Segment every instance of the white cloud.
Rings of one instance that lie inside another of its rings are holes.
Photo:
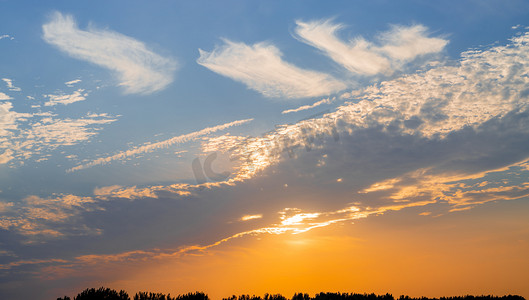
[[[354,74],[365,75],[390,74],[404,63],[412,60],[419,56],[440,52],[449,41],[439,38],[432,38],[427,36],[427,28],[421,25],[416,25],[408,27],[400,26],[393,26],[391,30],[377,37],[377,43],[366,41],[362,36],[350,41],[343,41],[337,36],[337,32],[345,26],[341,24],[334,24],[329,19],[309,22],[297,21],[295,32],[299,40],[321,50],[333,60]]]
[[[91,28],[84,30],[79,29],[72,16],[56,12],[49,23],[43,24],[43,39],[57,48],[75,58],[90,62],[116,72],[120,85],[125,87],[125,92],[146,94],[155,92],[163,89],[173,81],[173,74],[177,66],[176,62],[172,59],[161,56],[151,51],[140,41],[116,32]]]
[[[355,96],[355,103],[348,103],[339,107],[335,112],[329,113],[320,118],[309,119],[290,125],[277,126],[277,129],[259,137],[244,137],[224,136],[210,139],[203,146],[204,151],[214,151],[229,152],[233,158],[240,158],[241,163],[233,176],[235,180],[250,178],[261,171],[278,162],[283,154],[299,147],[310,148],[314,146],[314,136],[337,136],[338,125],[347,134],[363,129],[374,128],[390,128],[405,134],[433,140],[443,139],[451,134],[466,128],[476,129],[492,119],[500,119],[513,112],[525,112],[528,108],[527,99],[529,92],[529,33],[513,39],[509,45],[493,47],[482,51],[472,51],[464,53],[458,65],[450,66],[437,65],[429,70],[383,82],[366,88]]]
[[[2,78],[2,79],[6,84],[9,90],[12,91],[20,91],[22,90],[18,87],[14,86],[12,80],[8,78]]]
[[[6,163],[14,159],[24,160],[36,155],[40,155],[63,146],[71,146],[90,139],[102,128],[97,125],[103,125],[116,121],[116,119],[106,114],[88,114],[84,117],[76,119],[72,118],[56,118],[55,115],[48,113],[19,113],[12,111],[12,104],[9,102],[0,103],[0,151],[5,150],[0,156],[0,163]]]
[[[159,142],[148,144],[107,157],[97,159],[91,162],[71,168],[68,172],[76,171],[94,166],[108,163],[115,160],[119,160],[142,153],[150,152],[158,149],[165,148],[175,144],[178,144],[194,140],[202,136],[234,126],[238,126],[244,124],[253,120],[254,119],[246,119],[231,122],[207,128],[194,132],[178,136]]]
[[[8,100],[13,99],[13,98],[9,96],[4,93],[0,92],[0,100]]]
[[[55,149],[60,146],[75,145],[82,141],[88,140],[97,133],[98,127],[93,126],[111,123],[117,120],[105,114],[93,115],[87,114],[85,117],[77,119],[66,118],[64,119],[59,119],[51,117],[44,117],[37,122],[32,124],[31,128],[22,132],[22,137],[29,137],[22,143],[31,146],[37,150],[41,150],[44,146],[48,149]]]
[[[85,100],[88,95],[87,93],[83,93],[85,89],[78,89],[78,90],[69,95],[60,94],[58,95],[49,94],[43,96],[50,99],[51,100],[47,102],[43,105],[48,106],[54,106],[58,104],[67,105],[76,102]]]
[[[10,36],[11,35],[3,34],[5,35],[0,35],[0,40],[3,39],[7,39],[14,40],[14,37]]]
[[[407,26],[398,26],[394,25],[390,30],[381,34],[379,38],[381,45],[377,50],[385,54],[392,59],[405,62],[412,60],[420,56],[428,54],[437,53],[443,50],[448,43],[448,40],[432,37],[428,37],[428,28],[421,25]]]
[[[335,98],[335,97],[331,98],[326,98],[316,102],[310,105],[305,105],[294,109],[290,109],[282,111],[282,114],[286,114],[294,112],[297,112],[310,109],[321,105],[324,104],[329,104],[336,99]]]
[[[13,110],[13,102],[3,100],[0,104],[0,165],[9,164],[10,168],[17,164],[23,164],[25,160],[34,157],[36,162],[46,160],[52,151],[60,147],[75,145],[82,142],[87,141],[95,135],[102,129],[102,125],[114,122],[116,118],[104,113],[97,114],[89,113],[82,117],[62,118],[53,113],[44,111],[20,113]],[[65,105],[84,100],[87,95],[82,88],[69,95],[59,94],[53,94],[43,95],[50,100],[44,103],[45,107],[60,104]],[[7,78],[2,78],[10,90],[20,90],[15,87],[12,80]],[[29,105],[33,109],[44,107],[39,104]],[[27,96],[28,100],[35,100],[35,97]],[[0,98],[5,98],[1,92]]]
[[[224,40],[225,44],[209,52],[199,49],[200,56],[196,62],[217,73],[243,83],[267,97],[276,97],[295,98],[314,97],[331,94],[344,89],[347,85],[327,74],[299,68],[283,60],[281,52],[273,45],[264,42],[251,45]]]
[[[11,102],[4,102],[0,104],[0,151],[3,151],[0,155],[0,164],[4,164],[14,159],[14,141],[16,138],[16,132],[18,129],[18,123],[25,120],[32,115],[22,113],[18,113],[12,110],[13,106]]]
[[[82,81],[81,79],[75,79],[77,80],[73,80],[63,83],[66,85],[70,87],[74,86],[73,85],[78,83]]]

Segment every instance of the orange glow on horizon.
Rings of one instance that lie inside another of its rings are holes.
[[[403,212],[394,212],[388,217],[374,217],[368,222],[359,221],[356,225],[333,225],[298,234],[246,236],[208,250],[204,255],[186,256],[178,260],[173,259],[151,264],[145,264],[126,279],[112,282],[112,286],[127,289],[131,294],[140,291],[153,291],[175,294],[204,290],[213,299],[243,294],[281,293],[288,298],[297,292],[313,294],[320,292],[349,292],[385,294],[436,297],[444,296],[492,294],[496,295],[517,294],[527,297],[529,293],[525,281],[529,274],[529,261],[526,254],[529,250],[528,232],[519,232],[506,236],[505,231],[514,226],[529,228],[529,221],[518,218],[508,221],[483,209],[476,218],[490,218],[489,225],[478,227],[463,212],[440,218],[419,215],[419,209]],[[410,219],[431,218],[421,227],[401,223],[403,215],[393,218],[392,214],[409,214]]]

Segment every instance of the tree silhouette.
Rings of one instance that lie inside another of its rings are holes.
[[[132,298],[135,300],[172,300],[170,297],[170,295],[166,296],[166,295],[161,293],[143,292],[139,292]]]
[[[292,300],[309,300],[311,299],[309,295],[305,293],[306,294],[300,293],[296,293],[298,294],[294,294],[294,297],[293,295]]]
[[[126,292],[122,290],[118,292],[114,290],[107,288],[101,287],[96,290],[95,288],[87,289],[78,294],[73,300],[130,300],[129,296]]]
[[[321,292],[312,297],[305,293],[295,293],[290,300],[396,300],[391,294],[379,295],[374,294],[340,293]],[[126,292],[122,290],[120,292],[107,288],[101,287],[98,289],[87,289],[78,294],[73,300],[131,300]],[[133,298],[133,300],[210,300],[207,294],[198,291],[193,293],[189,293],[172,297],[168,294],[147,292],[138,292]],[[525,300],[525,298],[517,295],[493,296],[489,295],[475,296],[470,295],[462,296],[433,298],[421,297],[416,298],[405,295],[401,295],[397,300]],[[280,294],[267,294],[262,297],[253,295],[251,296],[247,294],[237,296],[233,295],[221,300],[287,300],[287,298]],[[61,298],[57,298],[57,300],[72,300],[67,295]]]
[[[185,295],[179,295],[176,297],[172,299],[174,300],[210,300],[207,294],[200,292],[196,291],[198,292],[183,294]]]

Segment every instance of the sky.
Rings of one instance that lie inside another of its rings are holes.
[[[525,1],[148,1],[0,1],[0,299],[54,299],[68,294],[71,298],[86,288],[103,286],[130,292],[147,291],[177,294],[203,290],[213,299],[239,294],[281,293],[290,298],[294,293],[351,292],[435,297],[474,294],[516,294],[529,298],[529,110],[529,3]]]

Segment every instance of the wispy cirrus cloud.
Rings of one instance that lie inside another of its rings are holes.
[[[253,120],[254,119],[247,119],[243,120],[239,120],[207,128],[194,132],[174,137],[163,141],[145,145],[110,156],[97,159],[88,163],[71,168],[67,171],[70,172],[88,168],[93,166],[105,164],[115,160],[120,160],[129,157],[137,155],[137,154],[150,152],[155,150],[168,147],[175,144],[178,144],[194,140],[205,135],[218,131],[226,129],[230,127],[244,124]]]
[[[326,98],[316,102],[310,105],[304,105],[294,109],[290,109],[282,111],[282,114],[286,114],[296,112],[302,111],[314,108],[324,104],[329,104],[335,100],[336,98],[334,97],[332,98]]]
[[[247,221],[256,219],[260,219],[264,216],[261,214],[258,214],[254,215],[245,215],[242,217],[241,217],[240,221]]]
[[[149,94],[164,89],[173,81],[173,74],[177,67],[175,59],[164,57],[148,49],[143,42],[113,31],[97,29],[90,27],[86,30],[79,29],[72,16],[56,12],[52,16],[50,21],[42,26],[43,32],[43,39],[60,50],[75,58],[90,62],[113,71],[117,74],[119,85],[124,87],[126,93],[132,93]]]
[[[76,80],[72,80],[64,83],[66,85],[70,87],[74,86],[73,85],[78,83],[82,81],[81,79],[74,79]]]
[[[217,73],[243,83],[251,89],[255,90],[267,97],[301,98],[328,95],[347,88],[345,83],[327,74],[310,70],[301,69],[283,60],[281,51],[272,44],[262,42],[251,45],[224,40],[224,45],[216,47],[213,51],[209,52],[199,49],[200,56],[197,61],[201,65]]]
[[[354,74],[365,75],[390,74],[403,64],[423,55],[440,52],[449,42],[445,39],[428,36],[427,28],[421,25],[407,26],[394,26],[388,31],[378,35],[375,42],[370,42],[361,37],[357,37],[350,41],[344,41],[337,36],[338,31],[344,28],[343,24],[334,23],[330,20],[320,20],[308,22],[297,21],[295,30],[296,36],[299,40],[320,50],[336,62]]]

